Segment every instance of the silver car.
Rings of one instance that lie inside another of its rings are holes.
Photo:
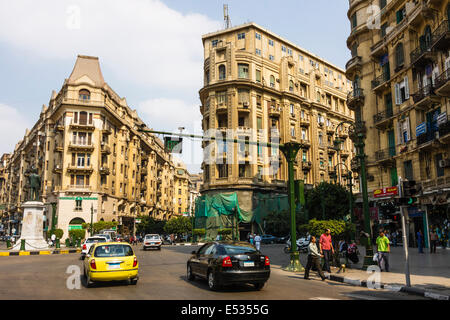
[[[162,240],[160,236],[161,235],[155,234],[146,234],[143,241],[143,249],[145,250],[148,248],[156,248],[159,250],[161,250]]]

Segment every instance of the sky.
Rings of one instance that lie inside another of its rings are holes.
[[[223,4],[228,4],[232,26],[254,22],[343,69],[351,54],[345,44],[351,28],[347,16],[348,0],[287,0],[283,1],[251,0],[41,0],[0,0],[0,115],[0,154],[12,152],[16,143],[23,138],[26,128],[31,128],[38,119],[43,105],[48,105],[52,90],[59,91],[65,79],[69,77],[78,54],[99,57],[104,79],[121,97],[125,97],[130,108],[137,110],[139,116],[153,129],[178,132],[178,127],[185,127],[185,132],[201,134],[201,121],[199,91],[202,87],[203,73],[203,52],[201,35],[223,29]],[[183,153],[180,157],[191,173],[201,172],[202,152],[200,142],[184,139]]]

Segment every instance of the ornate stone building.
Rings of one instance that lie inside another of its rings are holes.
[[[175,167],[170,154],[165,151],[162,141],[152,134],[137,132],[144,124],[135,111],[128,106],[125,99],[118,96],[103,79],[98,58],[87,56],[78,56],[73,71],[58,92],[53,92],[48,106],[44,105],[39,118],[32,129],[27,131],[22,141],[17,144],[15,150],[9,157],[1,171],[2,191],[1,204],[4,212],[15,225],[20,234],[21,205],[27,198],[27,170],[33,166],[37,168],[42,180],[42,200],[46,207],[46,228],[52,225],[52,203],[56,203],[57,227],[64,230],[64,237],[68,236],[68,230],[80,227],[81,223],[93,221],[119,221],[119,231],[126,233],[133,232],[134,220],[137,215],[149,215],[157,219],[168,220],[174,213],[174,191]]]

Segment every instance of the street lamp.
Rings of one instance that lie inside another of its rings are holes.
[[[93,232],[93,204],[91,204],[91,216],[90,231],[90,236],[92,236]]]
[[[373,259],[372,234],[370,224],[369,206],[367,184],[366,170],[366,166],[365,162],[366,156],[364,150],[365,144],[364,140],[366,135],[363,132],[363,122],[358,122],[357,124],[347,121],[342,121],[337,125],[336,130],[336,134],[337,136],[338,129],[341,125],[346,124],[350,125],[353,129],[354,137],[354,142],[357,149],[357,159],[359,159],[360,165],[360,177],[362,193],[363,202],[364,230],[367,235],[366,254],[364,258],[363,269],[366,270],[368,266],[374,264]]]

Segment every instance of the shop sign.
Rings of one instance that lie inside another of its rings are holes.
[[[394,196],[398,195],[398,187],[396,186],[392,187],[391,187],[374,190],[373,194],[374,196],[374,198],[380,198],[385,197]]]

